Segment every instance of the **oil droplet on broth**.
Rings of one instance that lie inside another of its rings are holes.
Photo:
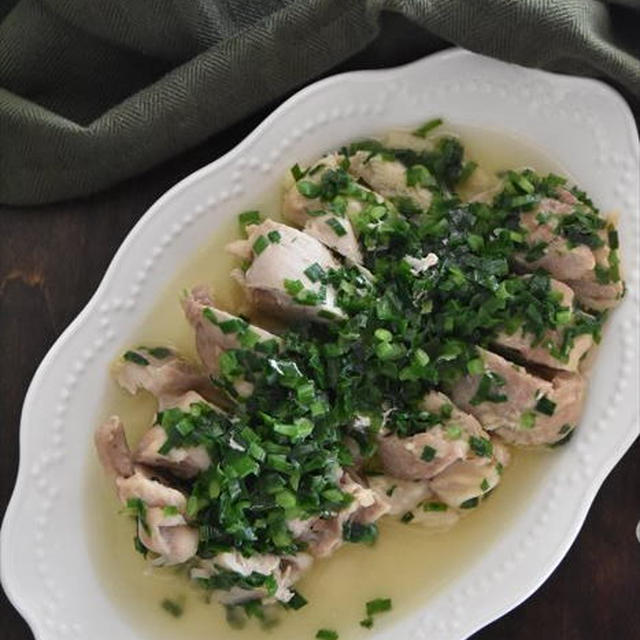
[[[513,451],[512,461],[495,493],[449,531],[429,532],[416,525],[408,525],[386,519],[380,523],[380,538],[374,547],[346,544],[331,558],[317,561],[309,574],[296,586],[310,602],[303,610],[279,613],[280,623],[271,631],[283,639],[313,638],[320,627],[337,629],[342,639],[370,638],[371,632],[361,628],[357,622],[364,617],[364,602],[377,597],[391,597],[394,611],[376,619],[376,629],[384,628],[399,617],[428,603],[429,598],[461,575],[492,546],[500,532],[506,530],[524,509],[554,452],[540,451]],[[191,585],[183,573],[172,568],[152,569],[133,548],[134,526],[132,520],[122,516],[111,482],[104,477],[92,450],[87,473],[87,517],[90,547],[96,570],[106,592],[139,639],[162,640],[213,638],[220,640],[259,638],[265,633],[253,619],[242,631],[230,627],[225,618],[225,608],[215,603],[207,604],[201,591]],[[235,219],[193,255],[168,286],[141,327],[126,338],[126,344],[170,344],[189,357],[196,358],[192,332],[185,321],[178,301],[180,292],[202,282],[213,284],[217,302],[223,307],[234,308],[241,302],[239,289],[228,275],[236,261],[222,249],[238,233]],[[465,126],[447,127],[446,132],[460,136],[469,157],[490,173],[527,166],[542,172],[567,173],[529,142],[501,132]],[[151,422],[156,405],[146,393],[133,398],[112,384],[105,394],[105,413],[116,413],[124,418],[130,442],[135,443]],[[280,187],[256,200],[256,207],[269,217],[278,217]],[[176,619],[161,609],[162,600],[184,598],[184,614]]]

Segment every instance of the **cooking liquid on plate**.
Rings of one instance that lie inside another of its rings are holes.
[[[302,610],[279,613],[279,624],[265,632],[254,618],[241,630],[230,627],[225,618],[225,608],[214,602],[207,604],[204,591],[190,584],[184,573],[171,568],[154,569],[133,549],[134,521],[117,513],[121,510],[111,481],[104,477],[93,450],[90,454],[87,483],[87,515],[90,544],[97,573],[110,599],[132,628],[132,638],[160,640],[246,640],[266,634],[289,640],[312,639],[319,628],[337,629],[342,640],[370,637],[372,633],[357,623],[365,617],[364,602],[381,596],[393,599],[393,612],[377,617],[375,629],[380,630],[399,617],[428,603],[429,598],[465,572],[475,561],[483,555],[522,512],[545,470],[553,451],[512,451],[512,462],[505,470],[502,482],[488,499],[446,532],[435,532],[383,518],[378,541],[374,547],[347,543],[329,559],[317,560],[308,575],[295,586],[310,602]],[[170,283],[140,330],[124,338],[123,350],[129,346],[170,344],[192,359],[196,357],[192,331],[183,316],[178,300],[182,290],[201,283],[211,284],[220,307],[235,308],[242,302],[241,293],[228,275],[237,262],[222,249],[229,240],[237,238],[237,222],[233,220],[194,255]],[[558,165],[533,146],[506,134],[469,127],[447,128],[446,132],[460,135],[469,157],[490,172],[527,166],[542,172],[552,171],[566,175]],[[134,444],[152,422],[156,404],[148,393],[131,397],[113,383],[106,394],[104,416],[118,414],[123,418],[130,443]],[[256,200],[255,207],[267,216],[277,218],[281,193],[279,184],[273,191]],[[176,619],[163,610],[160,603],[167,598],[183,605],[184,614]]]

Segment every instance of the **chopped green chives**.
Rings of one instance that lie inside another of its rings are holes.
[[[391,342],[393,338],[393,334],[388,330],[383,328],[375,329],[374,335],[376,339],[382,342]]]
[[[434,187],[437,183],[430,171],[424,165],[414,165],[407,169],[406,176],[406,184],[411,187],[415,186],[422,187]]]
[[[307,174],[308,170],[303,171],[297,163],[291,167],[291,173],[295,181],[299,181],[301,179]]]
[[[165,359],[170,356],[172,352],[169,348],[163,347],[154,347],[152,348],[144,347],[142,348],[153,357],[159,359]]]
[[[250,210],[242,212],[238,215],[238,219],[241,230],[244,231],[248,225],[252,225],[259,224],[262,220],[260,213],[256,210]]]
[[[542,396],[537,402],[535,408],[538,412],[548,416],[551,416],[555,413],[556,403],[545,396]]]
[[[279,231],[277,230],[272,230],[268,232],[267,236],[270,242],[273,243],[279,243],[281,239],[281,235]]]
[[[476,252],[480,252],[484,247],[484,241],[483,237],[475,234],[469,234],[467,237],[467,243],[472,251]]]
[[[423,506],[423,510],[427,512],[442,512],[447,511],[448,507],[445,503],[439,502],[426,502]]]
[[[362,543],[368,545],[373,545],[376,541],[378,537],[378,526],[374,523],[365,524],[351,520],[347,520],[343,526],[342,534],[344,540],[353,543]]]
[[[316,262],[311,265],[304,270],[305,275],[314,283],[321,280],[325,276],[325,272],[321,265]]]
[[[445,430],[447,438],[452,440],[459,439],[462,434],[462,430],[460,426],[456,425],[448,425]]]
[[[261,234],[254,242],[252,248],[256,255],[260,255],[270,244],[266,237]]]
[[[392,360],[396,360],[404,356],[405,350],[402,346],[388,342],[378,342],[375,348],[375,352],[378,358],[383,361]]]
[[[184,612],[184,607],[177,602],[169,599],[165,599],[161,601],[161,606],[167,613],[176,618],[181,617]]]
[[[443,124],[443,118],[435,118],[426,122],[412,132],[414,136],[422,138],[426,137],[428,133]]]
[[[469,374],[474,375],[481,375],[484,371],[484,361],[480,358],[475,358],[467,361],[467,370]]]
[[[308,602],[300,593],[294,590],[294,595],[286,604],[287,608],[294,609],[292,610],[297,610],[305,606]]]
[[[493,452],[493,446],[490,440],[486,438],[477,436],[470,436],[469,441],[470,446],[473,452],[477,455],[481,457],[490,457]]]
[[[309,404],[314,400],[315,396],[315,392],[313,383],[309,382],[301,385],[297,387],[296,392],[297,398],[300,403],[305,404]]]
[[[284,285],[285,289],[289,295],[294,296],[300,293],[304,289],[304,285],[301,280],[284,279]]]
[[[328,225],[337,235],[341,237],[346,235],[347,231],[341,222],[337,218],[333,217],[326,220],[326,225]]]
[[[307,198],[312,199],[316,198],[320,195],[321,191],[320,185],[310,181],[306,180],[301,180],[296,183],[297,189],[301,195]]]
[[[458,181],[459,184],[462,184],[468,180],[475,171],[478,165],[475,161],[469,160],[463,165]]]
[[[567,324],[571,321],[573,314],[570,309],[564,309],[566,310],[558,311],[555,315],[555,321],[557,325],[563,325]]]
[[[530,411],[524,411],[520,417],[520,424],[522,428],[527,429],[532,429],[535,425],[536,417],[534,412]]]
[[[390,598],[377,598],[366,603],[366,612],[369,617],[380,613],[389,612],[392,608],[392,602]]]
[[[435,458],[437,453],[436,449],[428,445],[423,448],[420,458],[426,462],[431,462]]]
[[[138,353],[134,351],[129,350],[122,356],[125,361],[131,362],[138,365],[145,366],[150,365],[149,361],[145,357]]]
[[[242,320],[238,318],[235,318],[220,322],[218,325],[221,330],[224,334],[238,333],[247,327],[247,323]]]
[[[315,636],[316,640],[338,640],[339,636],[337,632],[333,630],[323,628],[318,630]]]

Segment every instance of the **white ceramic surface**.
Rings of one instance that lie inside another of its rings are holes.
[[[294,159],[302,162],[356,137],[403,125],[413,125],[441,113],[452,122],[498,129],[531,139],[565,166],[601,208],[621,210],[620,235],[629,293],[610,321],[594,373],[585,416],[572,442],[558,455],[527,509],[484,557],[418,612],[372,638],[460,640],[506,612],[531,594],[551,573],[573,542],[601,483],[638,434],[639,204],[640,165],[637,133],[629,108],[617,93],[599,82],[525,69],[458,50],[450,50],[397,69],[351,73],[333,77],[306,88],[287,101],[233,151],[177,184],[149,209],[123,243],[92,300],[51,349],[37,371],[26,396],[21,421],[19,475],[3,525],[0,555],[2,583],[9,597],[28,622],[37,639],[132,640],[137,636],[114,612],[89,561],[83,510],[83,488],[76,479],[83,478],[93,428],[102,409],[94,400],[103,396],[109,365],[125,336],[144,318],[165,285],[166,277],[182,266],[188,255],[218,228],[220,221],[236,214],[283,175]]]

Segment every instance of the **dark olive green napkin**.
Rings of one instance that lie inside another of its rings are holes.
[[[608,78],[634,95],[640,96],[640,0],[620,0],[616,4],[587,0],[59,0],[5,0],[0,3],[0,202],[18,204],[42,203],[88,194],[142,171],[191,146],[321,74],[366,46],[377,36],[382,11],[398,12],[426,29],[431,35],[473,50],[518,63]]]

